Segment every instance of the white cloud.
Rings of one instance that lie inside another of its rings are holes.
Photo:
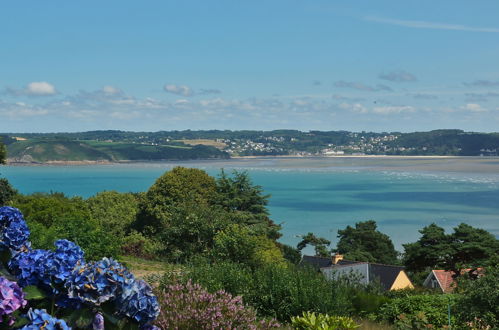
[[[396,114],[404,112],[413,112],[415,111],[414,107],[410,106],[384,106],[382,107],[374,107],[372,111],[373,113],[378,114],[387,115],[392,114]]]
[[[27,85],[26,90],[26,94],[31,95],[41,96],[52,95],[56,94],[57,92],[54,86],[47,82],[42,82],[44,81],[40,82],[32,82]]]
[[[166,92],[178,95],[182,95],[183,96],[188,97],[193,95],[193,91],[190,87],[183,85],[167,84],[163,87]]]
[[[102,88],[102,91],[107,94],[113,95],[122,94],[122,91],[118,88],[111,86],[107,85]]]
[[[6,88],[5,91],[8,94],[16,96],[49,96],[57,94],[56,88],[51,84],[47,82],[42,81],[40,82],[32,82],[28,84],[25,88],[21,89],[17,89],[9,87]]]
[[[474,27],[456,24],[452,24],[433,22],[422,21],[404,20],[376,17],[365,17],[364,19],[368,21],[387,24],[401,26],[411,28],[427,29],[446,30],[478,32],[499,33],[499,28],[479,27]]]
[[[346,103],[342,103],[338,105],[340,109],[363,114],[368,113],[368,109],[363,105],[359,103],[352,104]]]
[[[484,108],[480,105],[475,103],[469,103],[462,107],[463,111],[464,110],[472,112],[487,112],[488,110]]]

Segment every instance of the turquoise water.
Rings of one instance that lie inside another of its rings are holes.
[[[282,224],[283,242],[294,245],[300,240],[299,235],[311,232],[335,241],[336,231],[356,222],[371,219],[376,220],[380,230],[390,236],[400,251],[403,243],[414,241],[419,237],[418,230],[433,222],[449,230],[462,221],[499,235],[499,174],[492,171],[483,172],[470,170],[447,172],[440,169],[436,171],[422,171],[405,162],[386,164],[372,164],[326,160],[320,163],[303,161],[276,161],[265,159],[218,162],[199,162],[69,166],[4,166],[0,168],[1,176],[5,177],[22,193],[58,191],[71,196],[76,195],[88,197],[102,190],[133,191],[145,191],[163,173],[177,164],[205,169],[210,175],[216,175],[221,167],[228,169],[234,168],[248,170],[254,183],[261,185],[271,196],[269,207],[272,219]]]

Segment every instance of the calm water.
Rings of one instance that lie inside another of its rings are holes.
[[[254,182],[264,187],[265,192],[272,195],[269,207],[272,218],[283,226],[283,242],[294,245],[299,241],[298,235],[313,232],[329,239],[334,239],[337,230],[361,220],[376,219],[380,230],[391,236],[399,251],[403,243],[414,241],[419,237],[418,230],[433,222],[449,230],[462,221],[485,229],[499,236],[499,162],[495,160],[446,159],[392,160],[339,158],[335,159],[258,159],[203,162],[161,163],[77,166],[4,166],[0,168],[1,176],[5,177],[22,193],[59,191],[69,195],[90,196],[102,190],[133,191],[145,191],[161,174],[177,165],[202,168],[212,175],[216,175],[222,167],[248,170]]]

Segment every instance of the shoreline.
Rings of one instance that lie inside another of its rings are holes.
[[[199,162],[213,162],[255,160],[273,160],[271,159],[292,161],[293,160],[301,161],[308,160],[332,160],[336,159],[377,160],[448,160],[456,159],[471,160],[499,160],[499,156],[459,156],[425,155],[416,155],[412,156],[406,155],[346,155],[324,156],[280,155],[274,156],[236,156],[228,158],[218,158],[196,159],[182,160],[176,159],[154,160],[121,160],[117,161],[99,160],[65,161],[30,162],[20,162],[7,159],[7,163],[5,165],[17,167],[44,166],[80,166],[103,165],[138,164],[176,163]]]

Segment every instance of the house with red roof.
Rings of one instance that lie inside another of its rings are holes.
[[[423,286],[428,288],[441,290],[444,293],[448,293],[452,292],[455,288],[457,284],[455,275],[453,271],[447,270],[432,270],[423,283]],[[467,269],[461,270],[461,274],[469,273],[471,271],[471,275],[479,276],[483,275],[483,268],[476,269]]]

